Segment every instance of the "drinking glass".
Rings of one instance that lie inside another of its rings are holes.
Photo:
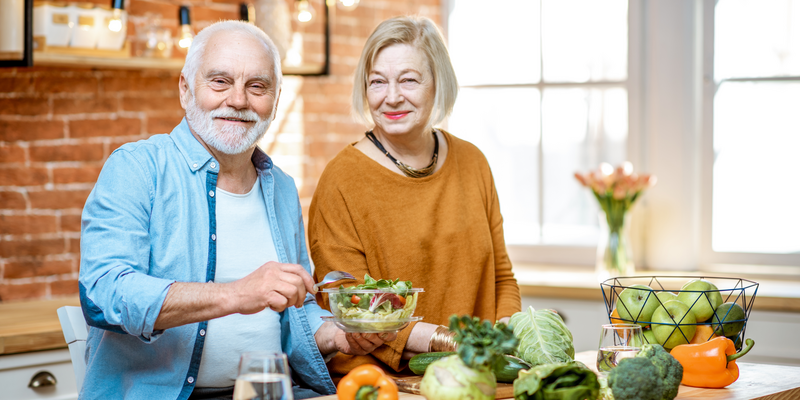
[[[286,355],[281,353],[257,352],[246,352],[241,355],[238,373],[234,389],[233,400],[293,400],[293,396],[288,364]]]
[[[610,370],[617,366],[622,359],[634,357],[640,352],[643,341],[642,326],[635,324],[608,324],[602,325],[600,342],[597,357],[597,370],[603,375],[607,375]]]

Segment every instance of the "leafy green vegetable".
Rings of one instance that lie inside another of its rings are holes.
[[[534,366],[545,364],[571,362],[574,358],[573,336],[559,315],[551,310],[544,309],[536,310],[531,306],[527,309],[514,314],[510,320],[510,325],[513,326],[514,334],[520,341],[516,355]]]
[[[379,289],[385,291],[390,291],[404,297],[408,294],[407,293],[412,287],[411,281],[400,281],[399,278],[394,280],[388,280],[382,279],[376,280],[368,274],[365,274],[365,283],[350,288],[346,288],[342,285],[340,285],[340,290],[346,292],[352,290],[367,290],[371,289],[375,290]]]
[[[459,318],[453,314],[450,319],[449,330],[456,333],[454,341],[459,344],[457,354],[466,365],[471,368],[489,367],[493,369],[502,368],[505,362],[502,356],[513,352],[517,347],[519,340],[515,337],[511,328],[500,322],[493,326],[487,319],[482,322],[478,317],[463,316]]]
[[[513,382],[515,400],[574,400],[597,399],[600,389],[600,384],[594,372],[580,362],[574,361],[572,362],[545,364],[534,367],[528,370],[521,371],[518,378]]]
[[[504,367],[505,361],[502,355],[515,351],[518,342],[511,328],[500,322],[493,326],[488,320],[482,321],[476,317],[452,315],[450,319],[449,330],[455,333],[454,339],[459,345],[457,354],[432,363],[426,370],[420,386],[421,393],[428,399],[447,400],[465,399],[486,400],[493,399],[496,391],[496,378],[491,370]]]

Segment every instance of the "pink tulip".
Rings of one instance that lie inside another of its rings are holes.
[[[627,161],[615,168],[606,162],[601,163],[597,169],[586,173],[587,174],[574,173],[574,175],[581,185],[591,188],[598,196],[604,197],[611,196],[616,200],[624,200],[632,197],[644,190],[656,184],[656,177],[649,174],[638,174],[633,172],[633,164]]]
[[[588,186],[588,183],[586,179],[580,174],[576,172],[574,175],[577,180],[579,181],[582,186]]]
[[[627,193],[624,187],[620,186],[619,186],[614,189],[613,194],[613,198],[617,200],[622,200],[626,198]]]

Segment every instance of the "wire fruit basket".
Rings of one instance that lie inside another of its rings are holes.
[[[735,344],[737,351],[741,349],[745,336],[748,318],[755,299],[759,284],[753,281],[740,278],[689,276],[635,276],[610,278],[600,283],[610,324],[633,323],[643,326],[644,342],[661,344],[668,350],[679,344],[704,342],[718,336],[729,337]]]

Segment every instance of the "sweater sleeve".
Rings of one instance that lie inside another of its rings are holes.
[[[359,283],[363,283],[365,275],[368,271],[365,253],[354,224],[346,202],[336,183],[328,180],[324,173],[313,196],[309,211],[309,226],[308,231],[310,252],[314,267],[314,276],[316,281],[320,281],[328,272],[339,270],[349,272],[355,276]],[[329,308],[328,297],[320,292],[317,296],[318,302],[325,308]]]
[[[503,219],[500,210],[499,200],[491,171],[486,175],[487,183],[487,190],[489,194],[487,205],[488,206],[487,213],[489,220],[495,258],[496,314],[497,319],[508,317],[521,310],[521,299],[519,287],[514,275],[504,240]]]
[[[366,254],[353,218],[357,218],[359,202],[357,193],[349,193],[345,196],[337,182],[341,179],[347,179],[336,173],[326,174],[324,173],[313,196],[309,212],[309,240],[311,256],[315,267],[314,276],[317,282],[329,272],[337,270],[345,271],[354,275],[359,283],[364,283],[364,277],[369,271]],[[398,372],[402,367],[402,355],[410,332],[413,328],[413,324],[398,333],[397,340],[384,344],[370,354]],[[337,368],[336,364],[354,357],[340,354],[333,358],[331,368],[332,372],[353,367]],[[328,295],[319,292],[316,299],[322,308],[330,309]],[[355,204],[349,204],[345,197],[353,196]],[[390,277],[372,276],[377,279]]]

